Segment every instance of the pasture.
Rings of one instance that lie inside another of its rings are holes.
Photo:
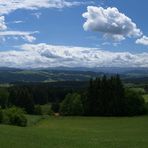
[[[30,122],[28,126],[24,128],[20,127],[3,125],[0,125],[0,148],[148,148],[148,127],[147,125],[148,121],[148,116],[136,117],[126,117],[122,118],[118,117],[119,118],[111,117],[48,117],[44,118],[38,117],[32,116],[34,117],[29,117]]]

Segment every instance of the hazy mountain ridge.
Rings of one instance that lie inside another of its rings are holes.
[[[93,77],[101,76],[105,74],[108,75],[120,74],[122,78],[128,80],[128,81],[132,79],[134,80],[139,79],[139,80],[143,79],[147,81],[148,79],[148,68],[125,68],[109,67],[89,68],[78,67],[78,68],[57,67],[53,68],[37,69],[19,69],[15,68],[1,67],[0,70],[0,83],[5,83],[24,82],[46,82],[65,81],[86,81]]]

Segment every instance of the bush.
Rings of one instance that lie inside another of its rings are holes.
[[[51,105],[50,104],[46,104],[41,106],[43,116],[44,115],[53,115],[53,110],[52,112]]]
[[[42,115],[43,113],[42,114],[42,109],[40,105],[36,105],[34,109],[34,114],[37,115]]]
[[[27,126],[27,118],[26,118],[23,110],[19,108],[15,107],[10,108],[5,110],[5,115],[8,120],[8,124],[20,126],[24,127]]]
[[[61,102],[60,112],[61,114],[66,116],[71,115],[78,115],[76,116],[81,115],[83,115],[83,106],[82,102],[81,97],[79,94],[75,93],[71,94],[66,95],[66,96],[62,103]]]
[[[148,103],[145,104],[146,114],[148,114]]]
[[[126,107],[126,114],[130,116],[139,115],[145,114],[146,112],[146,105],[144,99],[140,94],[135,92],[136,91],[127,90],[125,94],[126,104],[125,109]]]
[[[59,111],[60,106],[59,103],[55,102],[57,103],[52,103],[51,108],[54,113],[58,113]]]
[[[51,110],[51,106],[48,110],[47,115],[51,115],[50,116],[54,115],[54,113],[52,109]]]
[[[133,87],[131,88],[130,89],[130,90],[140,94],[142,95],[146,93],[144,89],[145,88]]]
[[[0,109],[0,123],[2,123],[3,119],[3,112],[1,108]]]

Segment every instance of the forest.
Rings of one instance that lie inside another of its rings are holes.
[[[24,84],[15,84],[9,87],[0,87],[0,98],[1,114],[1,118],[0,120],[2,123],[4,118],[7,121],[3,121],[9,124],[9,123],[21,125],[25,126],[27,122],[25,118],[24,114],[41,115],[43,114],[43,106],[47,106],[45,107],[48,108],[47,114],[53,115],[56,113],[63,116],[129,116],[142,115],[147,113],[147,106],[148,106],[143,97],[140,93],[130,89],[125,86],[121,80],[119,75],[108,77],[106,75],[93,79],[88,82],[76,83],[78,82],[67,82],[67,85],[63,82],[59,83],[58,85],[54,83],[52,84],[28,84],[30,83]],[[23,123],[20,121],[23,120]]]

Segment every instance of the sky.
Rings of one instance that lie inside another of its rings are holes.
[[[0,60],[1,58],[0,67],[34,68],[57,67],[61,66],[70,67],[125,67],[148,67],[148,23],[147,19],[148,9],[147,10],[148,0],[79,0],[0,0]]]

